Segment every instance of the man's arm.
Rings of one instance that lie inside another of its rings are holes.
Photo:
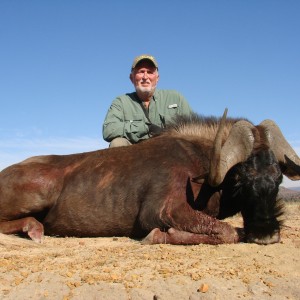
[[[122,104],[117,97],[112,103],[106,115],[103,125],[103,139],[108,142],[111,142],[114,138],[119,137],[124,137],[124,114]]]
[[[149,127],[145,123],[146,121],[142,110],[137,113],[133,107],[129,105],[125,108],[121,99],[120,98],[116,98],[109,109],[104,122],[103,127],[103,139],[108,142],[111,142],[114,138],[119,137],[123,137],[127,139],[132,143],[137,143],[139,140],[148,138]]]

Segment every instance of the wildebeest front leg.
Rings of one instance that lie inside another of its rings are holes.
[[[170,227],[167,231],[162,231],[158,228],[154,228],[142,241],[143,244],[164,244],[185,245],[208,244],[214,245],[226,243],[235,243],[241,240],[243,237],[239,237],[235,229],[231,230],[224,232],[222,236],[218,235],[214,235],[200,234],[179,230]]]
[[[166,231],[162,231],[158,228],[154,228],[142,241],[143,244],[164,244],[185,245],[208,244],[215,245],[220,244],[225,242],[216,236],[210,236],[203,234],[199,234],[183,231],[178,230],[171,228]]]
[[[160,219],[164,225],[169,230],[163,231],[158,228],[154,228],[142,242],[153,244],[159,243],[180,244],[198,244],[202,243],[207,244],[212,244],[235,243],[242,239],[237,230],[229,224],[216,219],[200,211],[195,210],[186,205],[175,207],[171,204],[165,206],[160,215]]]
[[[32,217],[27,217],[25,218],[9,221],[4,221],[0,222],[0,232],[6,234],[11,234],[23,232],[28,234],[28,235],[33,241],[41,243],[44,232],[44,230],[43,225],[34,218]]]

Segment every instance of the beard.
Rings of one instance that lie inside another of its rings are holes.
[[[154,86],[145,87],[137,86],[136,89],[136,91],[139,96],[139,97],[143,99],[152,97],[154,93],[156,87]]]

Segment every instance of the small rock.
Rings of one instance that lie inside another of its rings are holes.
[[[202,293],[206,293],[207,292],[209,288],[208,284],[204,284],[206,283],[203,284],[199,287],[197,291]]]

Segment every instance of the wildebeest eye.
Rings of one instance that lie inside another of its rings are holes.
[[[239,174],[235,174],[234,179],[237,183],[240,179],[241,178]]]

